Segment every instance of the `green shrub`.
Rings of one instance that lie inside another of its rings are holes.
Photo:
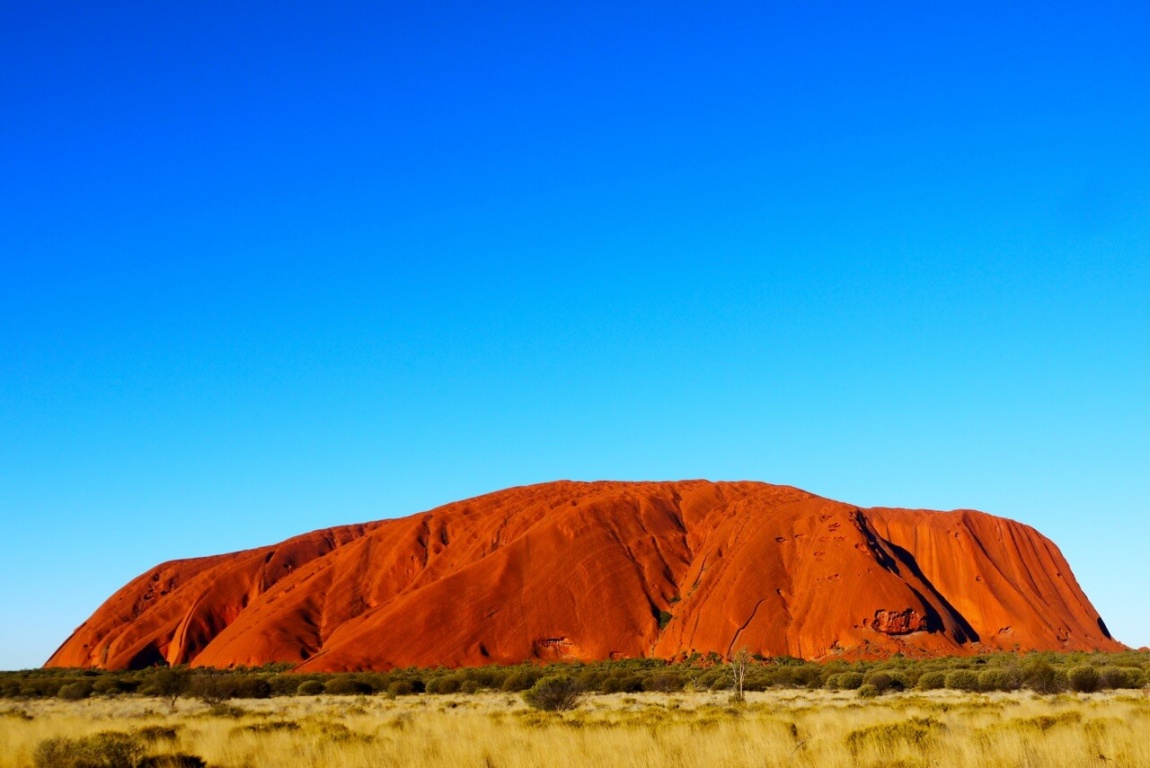
[[[817,686],[821,686],[823,671],[815,664],[810,664],[800,667],[789,669],[790,684],[805,687],[811,687],[811,683],[815,682]]]
[[[473,694],[477,692],[480,686],[478,681],[473,679],[467,679],[459,684],[459,692],[465,694]]]
[[[608,693],[635,693],[643,691],[643,682],[641,678],[634,675],[623,677],[608,677],[604,682],[602,688],[603,692]],[[715,687],[724,688],[729,686],[729,681],[724,682],[720,679],[715,683]]]
[[[908,690],[917,687],[918,680],[924,670],[916,668],[910,668],[901,670],[897,673],[897,677],[904,683],[904,689]]]
[[[950,689],[966,691],[977,691],[979,684],[978,674],[971,670],[956,670],[946,674],[945,681],[946,688]]]
[[[946,688],[946,673],[939,671],[928,671],[920,675],[917,682],[917,688],[924,690],[936,690]]]
[[[576,679],[581,689],[585,691],[600,691],[606,676],[593,670],[585,670],[578,675]]]
[[[271,686],[264,678],[251,675],[232,677],[231,684],[231,689],[234,698],[247,699],[265,699],[270,697],[272,692]]]
[[[696,678],[695,683],[696,689],[701,690],[706,690],[713,689],[722,676],[720,670],[713,668],[702,673]]]
[[[134,686],[127,681],[114,677],[104,676],[94,681],[92,685],[93,693],[101,695],[116,695],[130,691]]]
[[[1011,669],[988,669],[978,673],[978,689],[982,691],[1009,691],[1016,690],[1019,686],[1018,675]]]
[[[58,737],[47,739],[39,743],[33,755],[33,765],[37,768],[136,768],[145,752],[144,744],[138,739],[123,732],[101,732],[90,736],[76,738]]]
[[[389,684],[387,688],[387,693],[390,697],[410,695],[414,693],[414,687],[410,681],[406,680],[397,680]]]
[[[430,694],[449,694],[458,692],[461,685],[459,679],[453,676],[445,676],[432,679],[427,682],[426,688],[426,692]]]
[[[762,691],[779,684],[777,675],[770,671],[751,667],[747,671],[743,686],[744,691]],[[794,685],[793,679],[788,675],[787,677],[789,685]]]
[[[278,674],[264,678],[269,684],[272,697],[285,696],[293,696],[298,695],[298,688],[302,683],[316,678],[306,676],[302,676],[294,674]]]
[[[845,672],[836,676],[838,681],[836,687],[846,690],[858,690],[864,683],[864,674],[857,672]]]
[[[192,678],[187,691],[191,695],[210,705],[218,704],[235,698],[246,699],[267,699],[272,693],[272,687],[268,681],[260,677],[249,675],[221,674],[201,674]]]
[[[516,692],[525,691],[531,688],[539,678],[535,673],[518,669],[507,676],[501,686],[502,690],[508,692]]]
[[[891,689],[894,685],[894,680],[891,675],[885,672],[880,671],[878,672],[872,672],[866,675],[863,682],[864,685],[870,685],[877,689],[879,693],[883,693]]]
[[[78,700],[85,699],[92,695],[93,691],[93,686],[89,683],[85,681],[80,681],[74,683],[66,684],[59,689],[57,696],[62,699],[71,700]]]
[[[1046,694],[1052,694],[1062,690],[1062,685],[1057,672],[1050,664],[1040,659],[1028,663],[1024,666],[1022,677],[1024,685],[1037,693]]]
[[[743,686],[747,690],[765,690],[772,687],[794,687],[798,682],[795,677],[793,669],[785,667],[779,668],[764,668],[756,666],[750,666],[747,671],[747,676]],[[728,673],[725,682],[729,688],[730,682],[730,674]]]
[[[573,709],[578,705],[582,698],[582,693],[576,681],[567,675],[554,675],[539,679],[523,696],[524,701],[533,708],[545,711],[559,711]]]
[[[354,678],[342,676],[330,679],[324,685],[324,693],[331,695],[367,695],[373,693],[370,685]]]
[[[1097,668],[1087,665],[1082,665],[1070,669],[1067,674],[1070,686],[1074,691],[1081,692],[1093,692],[1098,690],[1100,682],[1100,676]]]
[[[355,678],[369,687],[373,694],[384,692],[392,679],[385,675],[374,673],[358,673]]]
[[[648,677],[643,683],[644,689],[649,691],[666,692],[674,692],[682,690],[685,683],[682,677],[678,674],[674,672],[661,672]]]
[[[879,696],[881,692],[874,684],[863,684],[857,689],[858,696],[865,698],[873,698]]]
[[[1142,687],[1143,679],[1143,674],[1141,670],[1135,667],[1122,667],[1109,666],[1099,669],[1099,687],[1103,689],[1136,689]]]
[[[1071,688],[1067,670],[1063,669],[1056,669],[1055,674],[1055,685],[1058,691],[1066,691]]]
[[[314,696],[324,693],[324,684],[318,680],[307,680],[299,684],[296,690],[296,694],[302,696]]]

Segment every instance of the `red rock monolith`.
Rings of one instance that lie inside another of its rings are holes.
[[[811,659],[978,653],[997,650],[1120,650],[1054,544],[1027,525],[973,511],[938,512],[856,507],[788,487],[752,482],[563,482],[508,489],[399,519],[320,530],[260,549],[162,564],[133,580],[108,599],[49,659],[47,666],[123,669],[162,663],[218,667],[290,662],[302,671],[387,669],[399,666],[477,665],[538,660],[678,657],[695,652],[729,655],[741,648],[765,655]]]

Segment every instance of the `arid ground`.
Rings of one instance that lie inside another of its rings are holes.
[[[144,754],[191,754],[218,768],[440,766],[444,768],[554,766],[621,768],[667,766],[842,766],[961,766],[965,768],[1150,765],[1150,692],[1143,690],[1043,696],[1027,691],[983,694],[947,690],[904,692],[865,700],[853,691],[776,691],[748,693],[746,704],[735,706],[726,692],[639,693],[590,696],[568,713],[543,713],[528,708],[519,695],[492,692],[467,695],[369,696],[328,696],[240,700],[212,708],[200,701],[180,700],[174,712],[158,699],[137,697],[9,702],[0,705],[0,768],[29,768],[42,741],[62,736],[75,738],[106,731],[132,734]]]

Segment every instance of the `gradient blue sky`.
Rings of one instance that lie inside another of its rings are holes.
[[[855,504],[978,509],[1028,522],[1056,540],[1118,639],[1150,645],[1150,403],[1150,12],[1145,4],[886,4],[587,3],[565,8],[458,3],[376,4],[3,2],[0,17],[0,669],[38,665],[116,588],[158,561],[257,546],[318,527],[406,514],[501,487],[558,479],[754,479],[794,485]]]

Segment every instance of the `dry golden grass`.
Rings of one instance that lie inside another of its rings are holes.
[[[548,715],[529,710],[518,696],[497,693],[458,696],[286,698],[236,703],[244,710],[240,716],[212,715],[198,702],[181,702],[175,714],[153,699],[127,697],[70,702],[51,700],[0,704],[0,768],[30,768],[37,743],[53,736],[78,736],[109,730],[136,732],[152,727],[154,752],[180,751],[200,755],[214,768],[368,768],[426,766],[449,768],[525,768],[529,766],[584,766],[610,768],[788,766],[907,768],[917,766],[1070,768],[1080,766],[1150,766],[1150,696],[1141,691],[1041,697],[1029,693],[967,694],[948,691],[898,694],[864,701],[852,692],[776,691],[748,694],[747,704],[733,708],[724,694],[702,693],[589,696],[576,711]]]

